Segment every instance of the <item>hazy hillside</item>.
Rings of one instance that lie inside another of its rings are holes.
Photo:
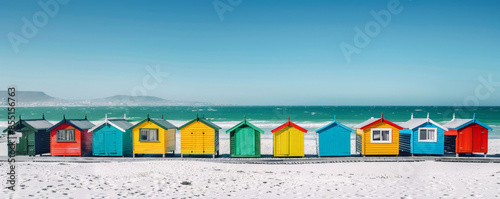
[[[53,97],[48,95],[43,92],[35,91],[17,91],[15,97],[17,102],[15,106],[184,106],[182,105],[190,106],[209,105],[208,103],[198,102],[188,102],[167,100],[162,98],[151,96],[137,96],[119,95],[103,98],[94,99],[88,100],[67,100]],[[0,106],[7,106],[7,101],[8,95],[7,91],[0,91],[0,97],[1,99]]]

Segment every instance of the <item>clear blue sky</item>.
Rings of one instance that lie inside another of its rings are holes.
[[[500,1],[444,1],[400,0],[401,13],[391,15],[391,22],[381,29],[359,53],[351,55],[351,62],[347,61],[340,47],[342,42],[354,45],[355,27],[364,30],[366,24],[376,20],[369,11],[388,10],[388,0],[369,1],[244,0],[240,5],[232,6],[225,0],[219,0],[234,9],[223,14],[224,20],[220,20],[212,0],[179,0],[175,1],[73,1],[61,6],[54,17],[49,16],[47,24],[41,26],[28,43],[18,45],[19,52],[15,52],[8,35],[12,33],[22,36],[23,16],[33,22],[33,16],[43,10],[36,1],[0,1],[0,86],[16,85],[19,90],[43,91],[52,96],[68,99],[87,99],[105,97],[118,94],[130,94],[135,87],[140,86],[147,75],[146,66],[160,66],[162,71],[169,74],[157,87],[147,90],[147,94],[173,100],[187,100],[229,104],[254,105],[461,105],[468,96],[477,97],[475,91],[481,84],[478,77],[492,75],[493,81],[500,82]],[[482,88],[481,94],[494,93],[477,101],[480,105],[500,105],[500,85],[489,90]]]

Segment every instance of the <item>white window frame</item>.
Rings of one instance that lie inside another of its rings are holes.
[[[417,135],[418,137],[418,141],[421,142],[437,142],[437,128],[419,128],[418,131]],[[434,130],[434,139],[432,140],[421,140],[420,134],[420,130],[426,130],[426,131],[430,130]]]
[[[139,141],[144,142],[158,142],[159,140],[159,129],[151,128],[140,128],[139,133]],[[146,139],[142,139],[142,135],[141,135],[143,130],[147,130]],[[155,136],[151,136],[152,130],[154,134],[155,132],[156,134]],[[154,137],[157,139],[152,139],[152,137]]]
[[[393,138],[392,128],[373,128],[372,130],[371,128],[371,133],[370,137],[371,139],[371,143],[392,143],[392,136]],[[373,137],[374,134],[372,133],[375,131],[380,131],[381,135],[380,135],[382,140],[382,131],[389,131],[389,140],[387,141],[379,140],[381,141],[374,140]]]

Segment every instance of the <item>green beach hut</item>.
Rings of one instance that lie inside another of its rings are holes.
[[[243,121],[226,131],[226,133],[230,133],[230,157],[261,157],[260,148],[260,134],[265,132],[249,122],[245,118]]]
[[[50,153],[50,131],[47,130],[54,125],[45,120],[44,114],[41,119],[32,119],[24,120],[19,117],[19,121],[15,123],[12,129],[15,133],[16,138],[16,155],[28,155],[30,156],[41,155],[45,153]],[[2,132],[6,132],[10,129],[8,128]]]

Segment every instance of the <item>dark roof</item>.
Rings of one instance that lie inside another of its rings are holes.
[[[87,130],[92,128],[95,125],[86,119],[64,119],[58,123],[50,128],[51,129],[47,129],[50,131],[65,123],[66,123],[74,127],[79,130]]]
[[[193,123],[194,122],[199,121],[206,125],[215,130],[218,130],[222,128],[220,127],[208,120],[203,117],[202,118],[198,117],[198,114],[197,117],[194,119],[185,124],[178,128],[181,129]]]
[[[40,120],[22,120],[32,127],[36,129],[41,130],[48,129],[53,126],[53,124],[44,119]]]
[[[13,128],[17,128],[17,127],[20,123],[34,130],[45,130],[50,128],[54,125],[53,124],[44,119],[33,119],[25,120],[21,119],[21,120],[15,123]],[[7,132],[9,129],[10,128],[6,128],[3,132]]]
[[[148,117],[135,125],[129,128],[135,128],[140,125],[144,123],[149,121],[161,127],[161,128],[168,129],[176,129],[178,128],[169,122],[163,119],[149,118],[149,114]]]
[[[170,129],[177,129],[177,127],[169,122],[163,119],[150,119],[158,125],[162,126],[163,128]]]
[[[125,130],[126,130],[132,127],[133,125],[129,122],[124,119],[112,119],[108,120],[108,121]]]
[[[257,127],[252,124],[245,119],[246,120],[244,120],[231,128],[226,131],[226,133],[228,133],[235,130],[240,127],[243,126],[248,126],[261,133],[264,133],[264,131]]]

